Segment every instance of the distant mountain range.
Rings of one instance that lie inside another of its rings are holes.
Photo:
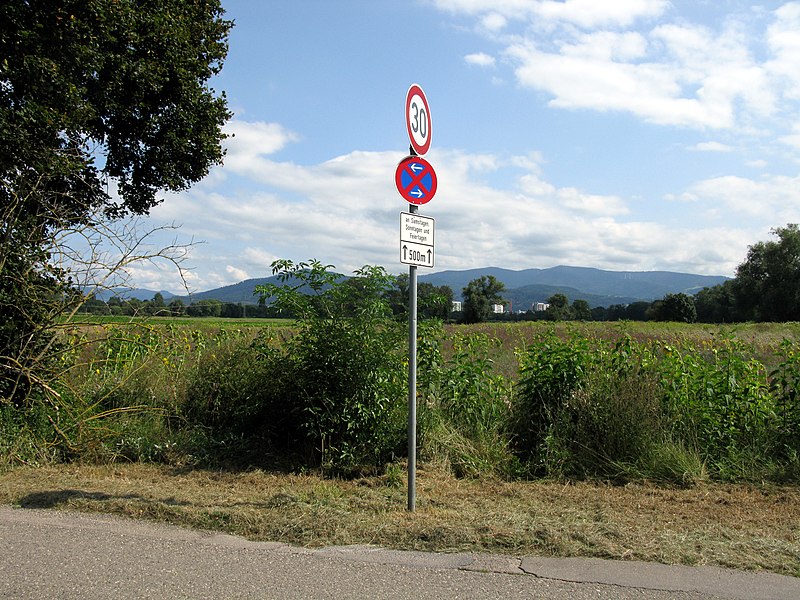
[[[545,269],[512,270],[493,267],[426,274],[419,272],[419,281],[439,286],[446,285],[452,289],[456,299],[460,299],[462,290],[471,280],[490,275],[504,283],[506,290],[502,296],[512,303],[513,310],[527,310],[535,302],[544,302],[554,294],[561,293],[567,296],[570,302],[579,299],[586,300],[591,307],[630,303],[640,301],[650,302],[662,298],[669,293],[685,293],[691,295],[704,288],[720,284],[729,278],[722,276],[710,276],[664,271],[610,271],[593,268],[559,266]],[[162,295],[168,303],[172,298],[179,298],[186,304],[197,302],[204,299],[215,299],[223,302],[240,303],[257,303],[254,287],[268,283],[279,283],[277,277],[247,279],[239,283],[185,296],[178,296],[162,291]],[[145,290],[130,290],[124,296],[150,300],[156,292]]]

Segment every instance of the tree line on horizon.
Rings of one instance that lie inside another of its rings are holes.
[[[800,320],[800,229],[796,223],[771,230],[778,240],[756,243],[749,248],[746,260],[736,268],[736,277],[715,286],[704,288],[696,294],[670,293],[658,300],[592,307],[583,299],[569,300],[567,295],[559,293],[546,298],[547,310],[494,313],[493,306],[505,304],[503,283],[490,275],[471,280],[462,290],[462,311],[452,311],[454,292],[448,285],[436,286],[429,283],[418,283],[418,319],[436,318],[451,322],[474,323],[489,321],[527,321],[536,320],[559,321],[663,321],[717,323],[730,323],[752,321],[779,322]],[[267,318],[294,317],[264,304],[230,303],[212,299],[204,299],[188,305],[176,297],[167,303],[159,292],[150,300],[112,298],[107,302],[97,299],[88,299],[81,312],[104,315],[246,318]],[[400,275],[394,279],[394,285],[385,295],[395,317],[403,317],[408,311],[408,275]],[[346,285],[361,286],[358,276],[347,280]]]

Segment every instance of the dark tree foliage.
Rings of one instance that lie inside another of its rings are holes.
[[[223,159],[221,126],[230,115],[224,95],[208,87],[209,79],[219,72],[227,52],[227,37],[232,23],[223,19],[220,0],[16,0],[0,2],[0,307],[0,399],[27,397],[28,389],[37,384],[35,369],[53,346],[46,332],[73,292],[68,273],[52,265],[48,252],[55,232],[77,224],[91,224],[93,219],[146,213],[158,203],[157,192],[183,190],[206,175],[210,167]]]
[[[800,229],[797,224],[789,224],[785,227],[773,229],[772,233],[778,237],[778,241],[760,242],[750,246],[745,262],[738,266],[733,286],[734,293],[741,318],[748,320],[781,322],[800,320]]]
[[[592,314],[590,306],[586,300],[577,299],[572,302],[571,311],[573,319],[577,320],[586,321],[592,320]]]
[[[224,95],[216,95],[206,82],[220,70],[227,51],[227,35],[232,23],[223,19],[219,0],[30,0],[0,3],[0,172],[7,187],[2,194],[16,193],[30,209],[25,212],[45,218],[49,202],[80,219],[87,207],[103,203],[111,214],[143,213],[156,204],[157,190],[183,190],[206,175],[209,167],[222,159],[220,127],[229,116]],[[106,190],[109,178],[117,182],[120,200],[112,199]]]
[[[740,320],[734,292],[734,280],[728,280],[721,284],[703,289],[695,295],[694,299],[697,312],[697,320],[706,323],[728,323],[735,322]]]
[[[547,303],[549,306],[545,312],[545,319],[555,321],[572,320],[572,313],[569,304],[569,298],[564,294],[558,293],[551,296],[547,299]]]
[[[462,291],[464,301],[462,318],[465,323],[475,323],[487,321],[492,313],[492,304],[502,304],[503,300],[500,294],[505,290],[504,284],[493,276],[489,275],[470,281]]]
[[[697,319],[697,312],[693,298],[684,293],[671,293],[665,295],[662,300],[654,302],[651,308],[651,316],[652,320],[677,322],[694,323]]]
[[[427,282],[420,282],[417,286],[417,315],[419,319],[437,319],[446,320],[449,315],[453,299],[453,291],[448,285],[436,286]],[[408,314],[409,298],[409,276],[404,274],[395,277],[393,287],[387,292],[386,297],[394,315],[400,317]]]

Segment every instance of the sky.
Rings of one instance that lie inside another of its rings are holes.
[[[146,221],[150,227],[177,226],[148,238],[152,243],[193,243],[184,263],[189,291],[203,291],[270,274],[274,259],[319,260],[347,274],[365,265],[379,265],[394,274],[409,272],[400,261],[400,214],[410,209],[395,187],[396,165],[410,153],[405,104],[407,91],[414,82],[423,88],[430,110],[430,150],[424,156],[438,175],[437,195],[418,211],[435,220],[435,267],[418,273],[497,266],[512,269],[566,265],[622,271],[668,271],[733,276],[751,244],[775,238],[770,230],[800,221],[800,1],[751,2],[740,0],[341,0],[223,0],[227,18],[235,20],[226,65],[211,87],[226,94],[234,116],[225,127],[226,162],[186,192],[165,195]],[[129,270],[135,287],[185,293],[179,273],[165,263],[138,264]]]

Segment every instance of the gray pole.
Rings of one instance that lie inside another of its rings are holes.
[[[415,512],[416,498],[416,378],[417,354],[417,265],[409,265],[409,345],[408,404],[408,500],[407,511]],[[414,214],[418,212],[418,206],[409,204],[410,213]],[[412,155],[417,155],[411,148]]]

